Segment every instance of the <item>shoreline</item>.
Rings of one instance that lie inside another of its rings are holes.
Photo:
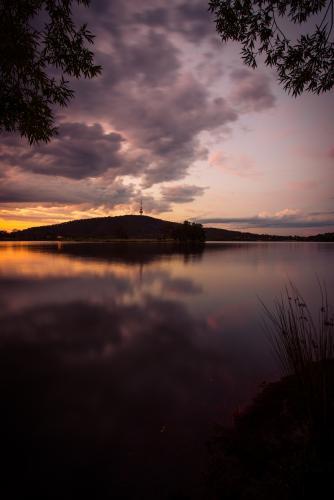
[[[135,244],[142,243],[176,244],[177,245],[198,245],[226,243],[334,243],[334,240],[314,239],[307,239],[310,237],[300,238],[296,239],[247,239],[239,240],[235,239],[219,240],[195,241],[178,241],[171,239],[138,238],[120,239],[115,238],[105,239],[101,238],[97,239],[82,238],[74,239],[76,238],[66,239],[0,239],[0,243],[55,243],[59,244],[66,243],[127,243]]]

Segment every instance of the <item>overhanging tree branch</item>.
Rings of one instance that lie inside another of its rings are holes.
[[[241,43],[241,54],[245,64],[255,68],[259,54],[265,54],[265,64],[276,69],[280,82],[286,91],[296,96],[306,91],[318,94],[328,91],[334,87],[334,44],[332,39],[333,23],[334,16],[333,5],[334,0],[315,0],[311,1],[299,0],[294,1],[278,0],[274,1],[262,0],[249,1],[233,0],[209,0],[209,9],[215,16],[216,29],[224,42],[231,40]],[[279,25],[278,18],[294,25],[304,25],[309,33],[302,35],[297,35],[295,40],[290,39]],[[323,16],[320,25],[312,23],[312,16],[320,16],[322,12]]]
[[[93,43],[94,37],[85,24],[77,28],[72,17],[72,3],[88,5],[88,0],[0,0],[0,132],[18,132],[31,143],[42,141],[48,142],[56,132],[54,112],[57,106],[65,107],[74,95],[74,91],[69,87],[68,77],[93,78],[101,72],[101,66],[94,64],[94,53],[87,47]]]

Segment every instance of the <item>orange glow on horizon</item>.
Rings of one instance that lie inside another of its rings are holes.
[[[14,230],[20,230],[32,227],[44,225],[48,225],[47,224],[40,221],[21,220],[9,219],[8,220],[0,219],[0,230],[10,232]]]

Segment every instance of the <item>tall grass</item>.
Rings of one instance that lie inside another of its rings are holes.
[[[285,375],[294,375],[298,380],[300,390],[312,427],[327,427],[334,415],[334,407],[333,403],[334,393],[334,338],[334,317],[329,306],[326,288],[319,283],[319,306],[317,314],[313,314],[300,293],[293,284],[289,283],[271,308],[261,301],[265,313],[264,317],[266,328],[271,344]]]

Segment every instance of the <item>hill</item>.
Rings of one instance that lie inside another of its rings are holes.
[[[180,225],[178,224],[147,216],[133,215],[126,215],[124,216],[106,217],[75,220],[59,224],[38,227],[34,227],[12,233],[10,236],[17,240],[45,240],[68,239],[76,239],[80,240],[91,239],[158,239],[171,237],[173,230]]]
[[[125,216],[104,217],[76,220],[58,224],[30,228],[10,233],[0,232],[0,239],[4,240],[29,241],[52,240],[62,239],[69,240],[110,240],[119,239],[160,240],[177,239],[185,224],[177,223],[142,215],[123,215]],[[334,233],[327,233],[309,237],[287,236],[280,236],[234,231],[217,228],[204,228],[205,237],[206,241],[290,241],[334,241]]]

